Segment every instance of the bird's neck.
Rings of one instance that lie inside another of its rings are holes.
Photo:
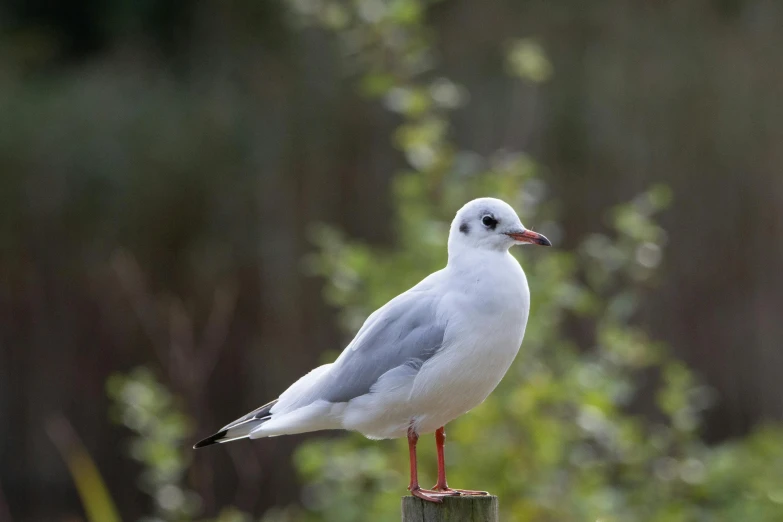
[[[477,271],[493,270],[507,263],[511,257],[508,250],[501,250],[474,248],[470,248],[459,245],[449,245],[448,267],[453,271],[463,273],[471,273]]]
[[[520,316],[524,317],[523,325],[526,320],[529,307],[529,291],[525,274],[517,260],[507,251],[475,249],[466,249],[457,255],[450,255],[445,275],[449,280],[450,289],[471,295],[469,302],[479,303],[481,307],[489,310],[494,308],[498,313],[507,313],[514,317],[515,322]]]

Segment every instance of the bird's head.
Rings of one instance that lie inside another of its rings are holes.
[[[525,229],[513,208],[502,200],[491,198],[479,198],[471,201],[464,205],[457,213],[451,225],[449,240],[449,252],[470,248],[500,251],[507,251],[511,246],[519,244],[533,244],[547,246],[551,246],[550,242],[544,235]]]

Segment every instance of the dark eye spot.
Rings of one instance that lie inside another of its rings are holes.
[[[490,215],[486,215],[482,217],[482,224],[488,228],[492,230],[493,230],[497,227],[498,221]]]
[[[467,222],[464,222],[460,225],[459,230],[461,232],[467,235],[469,232],[470,228]]]

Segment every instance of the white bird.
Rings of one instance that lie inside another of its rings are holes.
[[[297,381],[275,400],[224,427],[217,433],[197,443],[194,448],[246,438],[252,439],[330,429],[355,430],[372,439],[408,437],[411,473],[409,489],[414,496],[439,503],[444,495],[487,494],[483,492],[449,488],[446,481],[443,449],[445,437],[444,425],[482,403],[497,386],[517,354],[524,336],[529,311],[530,297],[526,277],[519,263],[509,252],[510,246],[527,243],[550,246],[549,240],[541,234],[525,229],[512,207],[499,199],[481,198],[469,202],[458,211],[451,225],[448,243],[448,262],[445,268],[432,274],[370,315],[354,338],[334,363],[318,367]],[[438,458],[438,482],[431,490],[422,489],[417,482],[416,447],[419,434],[435,432]]]

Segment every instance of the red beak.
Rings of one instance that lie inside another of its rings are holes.
[[[543,235],[533,231],[529,230],[525,230],[520,232],[512,232],[506,233],[508,236],[519,242],[539,245],[546,246],[551,246],[551,242]]]

